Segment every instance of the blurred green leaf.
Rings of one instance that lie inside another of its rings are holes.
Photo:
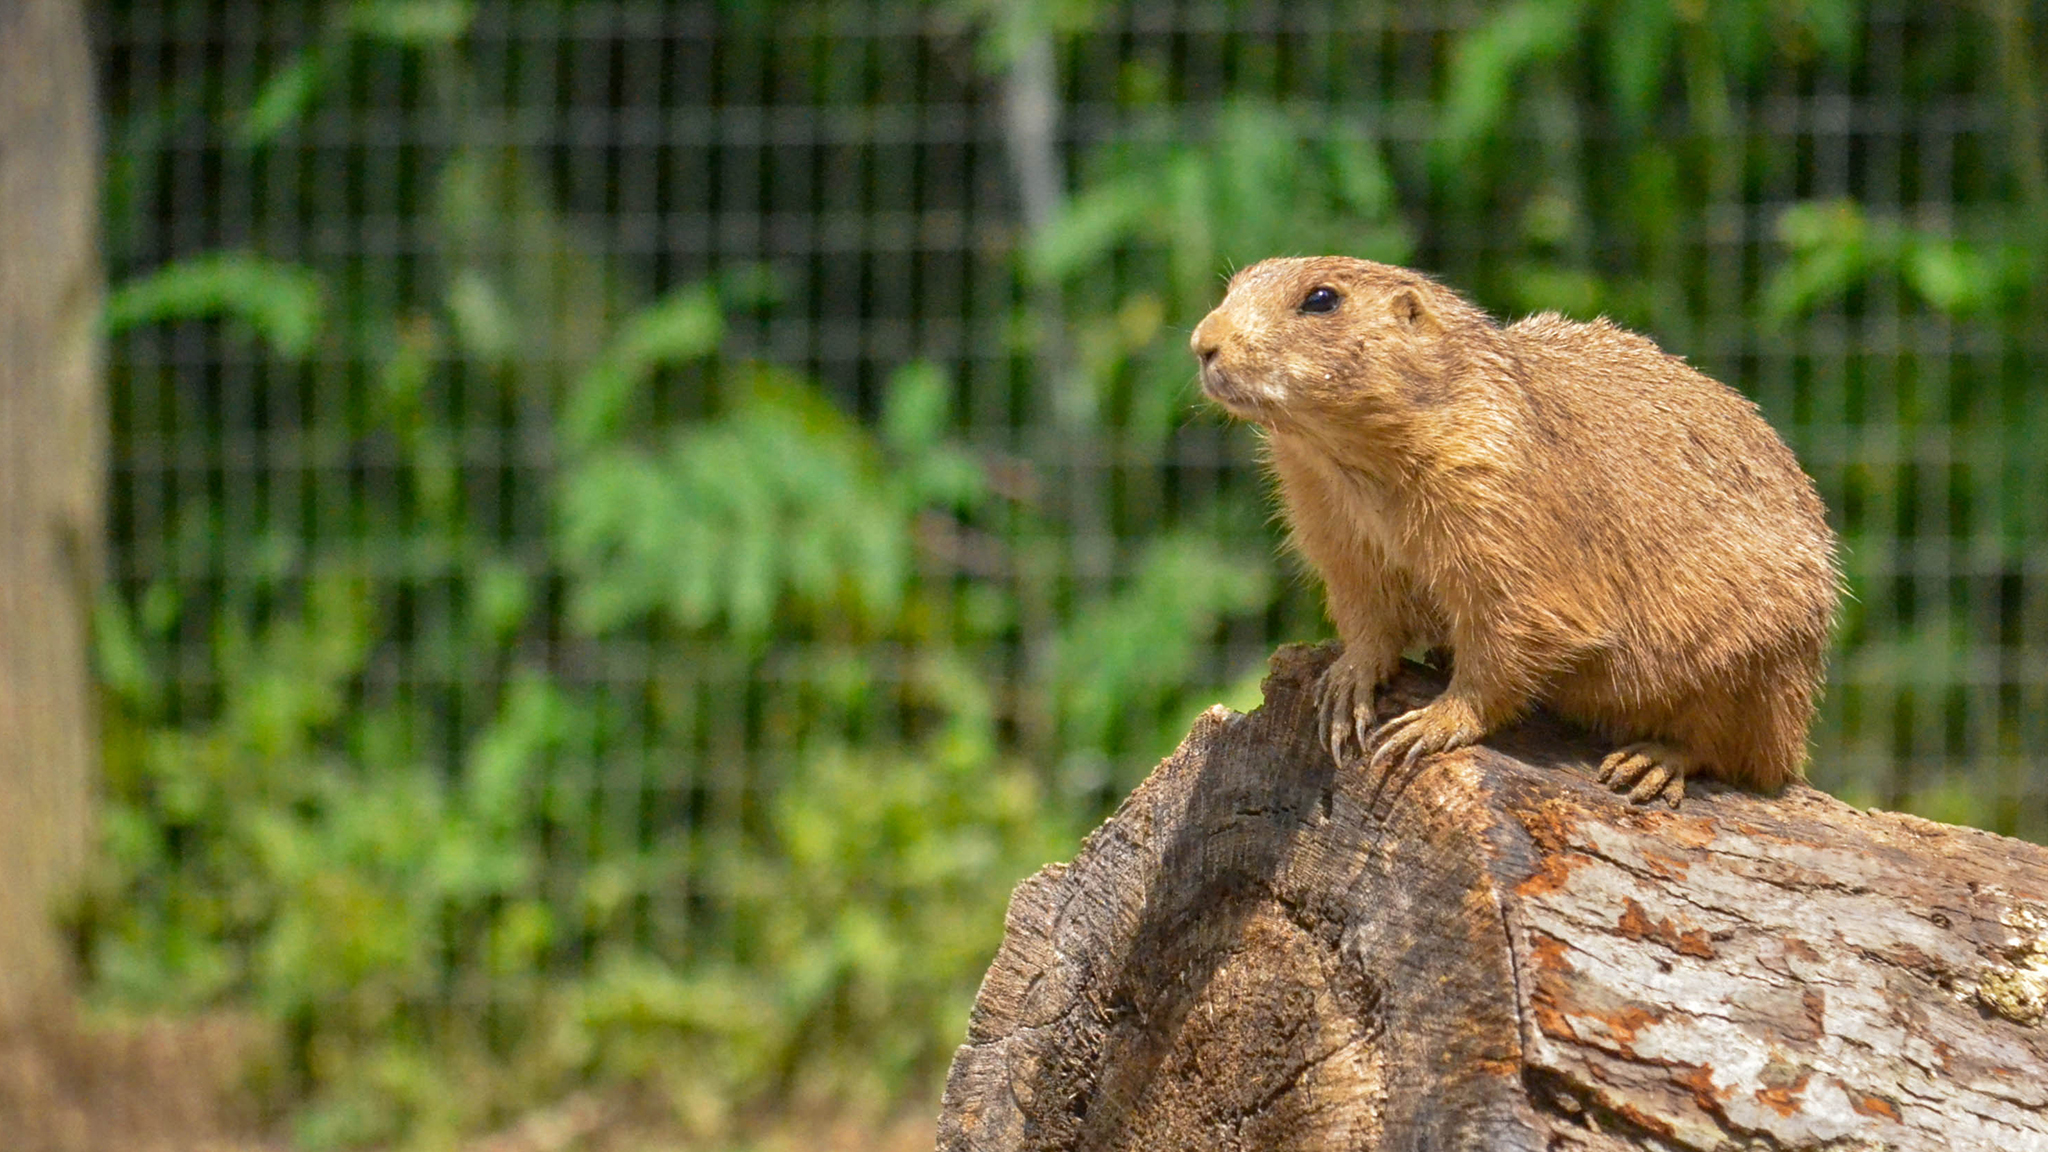
[[[1071,201],[1055,222],[1036,237],[1025,253],[1029,270],[1040,279],[1055,280],[1070,276],[1099,260],[1119,242],[1142,232],[1155,206],[1153,198],[1155,189],[1151,182],[1132,177],[1102,181]]]
[[[887,482],[873,441],[808,387],[764,371],[741,394],[729,415],[675,435],[664,452],[618,447],[594,454],[565,478],[561,505],[563,558],[582,579],[570,609],[580,628],[599,633],[650,613],[664,615],[687,630],[721,623],[749,642],[762,640],[779,606],[878,625],[894,613],[904,592],[917,502]]]
[[[1603,25],[1606,32],[1607,64],[1606,75],[1612,100],[1627,128],[1641,132],[1649,123],[1671,68],[1678,27],[1673,0],[1618,0]],[[1500,93],[1486,92],[1474,95],[1474,102],[1499,100]],[[1486,119],[1477,108],[1468,114],[1476,120]]]
[[[1150,541],[1128,585],[1105,599],[1083,607],[1060,636],[1057,659],[1070,740],[1083,749],[1106,745],[1114,726],[1146,711],[1178,700],[1182,692],[1203,682],[1195,666],[1224,618],[1265,608],[1273,591],[1269,566],[1253,558],[1228,554],[1210,538],[1190,533],[1164,534]],[[1169,724],[1184,729],[1193,715],[1173,717]]]
[[[479,566],[471,593],[469,620],[475,642],[482,647],[511,639],[528,618],[533,606],[533,590],[525,572],[515,565],[504,561],[488,561]]]
[[[473,743],[468,756],[464,793],[468,808],[489,828],[503,830],[528,807],[527,792],[537,785],[543,757],[555,747],[563,735],[562,712],[565,705],[548,682],[530,673],[513,681],[506,690],[506,698],[496,719]]]
[[[1994,277],[1988,262],[1968,247],[1952,242],[1914,238],[1903,251],[1903,271],[1908,282],[1922,298],[1939,311],[1955,315],[1975,310],[1987,301]]]
[[[2034,258],[2016,245],[2004,245],[1993,251],[1887,220],[1871,220],[1854,201],[1797,204],[1781,214],[1777,234],[1788,250],[1787,258],[1766,284],[1761,297],[1765,316],[1778,324],[1841,299],[1854,290],[1882,277],[1905,283],[1927,306],[1951,316],[1963,316],[2021,294],[2034,272]]]
[[[316,46],[298,51],[264,83],[256,99],[242,116],[237,131],[242,144],[253,147],[267,144],[303,118],[319,97],[327,78],[327,61],[323,48]]]
[[[114,335],[145,324],[225,316],[241,322],[280,355],[296,359],[309,353],[320,328],[324,295],[320,279],[305,267],[240,253],[216,253],[178,261],[115,287],[107,298],[104,315],[107,328]]]
[[[479,269],[465,267],[453,277],[447,289],[445,300],[457,339],[466,352],[488,361],[500,361],[514,354],[517,342],[517,321],[506,299]]]
[[[1028,249],[1029,267],[1042,278],[1057,279],[1081,275],[1132,242],[1171,246],[1180,290],[1206,295],[1217,272],[1280,252],[1344,252],[1394,262],[1407,258],[1409,233],[1396,214],[1392,183],[1376,145],[1362,138],[1341,135],[1335,143],[1297,115],[1258,101],[1235,101],[1219,110],[1208,145],[1136,149],[1107,156],[1109,172],[1073,199],[1069,207]]]
[[[1787,260],[1772,275],[1761,293],[1762,312],[1768,320],[1781,323],[1842,295],[1865,278],[1873,258],[1871,227],[1858,206],[1848,201],[1798,204],[1784,211],[1777,225],[1778,238],[1789,248]]]
[[[1586,8],[1585,0],[1516,0],[1494,11],[1483,25],[1457,40],[1450,63],[1437,143],[1440,170],[1452,178],[1469,162],[1481,143],[1496,133],[1508,117],[1517,79],[1529,67],[1558,61],[1574,46]],[[1627,82],[1642,83],[1640,76],[1631,76]]]
[[[467,35],[474,18],[474,4],[467,0],[358,0],[349,11],[349,27],[359,34],[403,47],[428,48],[447,45]]]
[[[724,333],[724,323],[717,296],[711,285],[699,284],[677,290],[634,316],[598,361],[574,382],[560,416],[561,437],[574,449],[588,448],[616,430],[637,388],[644,384],[648,375],[660,368],[699,359],[715,352]]]
[[[1856,0],[1799,0],[1798,3],[1773,5],[1772,10],[1791,20],[1806,34],[1822,56],[1839,62],[1849,62],[1855,59],[1860,49],[1862,13]]]
[[[103,595],[95,605],[92,634],[94,649],[94,673],[103,687],[125,699],[129,707],[145,713],[153,711],[153,703],[158,694],[153,670],[125,605],[117,599]]]
[[[1398,214],[1392,182],[1378,143],[1358,133],[1333,134],[1300,114],[1262,101],[1238,100],[1221,107],[1203,143],[1112,147],[1094,162],[1101,170],[1025,251],[1026,267],[1035,278],[1061,282],[1069,293],[1078,374],[1067,383],[1077,407],[1142,443],[1156,443],[1169,432],[1185,408],[1191,374],[1184,332],[1213,303],[1221,273],[1276,253],[1341,252],[1394,263],[1408,258],[1411,233]],[[1115,259],[1157,254],[1165,267],[1117,300],[1104,297]]]
[[[1552,262],[1530,260],[1513,265],[1509,273],[1514,302],[1519,309],[1529,311],[1553,310],[1569,316],[1586,317],[1605,313],[1605,286],[1596,274]]]
[[[1101,0],[944,0],[938,7],[971,21],[977,30],[977,54],[984,67],[997,73],[1010,67],[1027,44],[1043,36],[1080,32],[1097,24],[1109,7]]]
[[[928,361],[915,361],[900,368],[892,375],[884,404],[880,430],[884,442],[900,452],[913,453],[929,449],[945,433],[950,402],[950,384],[939,368]]]

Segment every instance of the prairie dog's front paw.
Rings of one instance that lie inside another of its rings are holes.
[[[1377,692],[1387,673],[1377,662],[1354,660],[1348,648],[1322,675],[1317,686],[1318,730],[1339,767],[1364,759],[1374,721]]]
[[[1371,762],[1374,771],[1385,770],[1398,762],[1406,768],[1425,756],[1452,750],[1475,743],[1487,733],[1476,709],[1467,700],[1446,693],[1429,704],[1390,719],[1379,731]]]

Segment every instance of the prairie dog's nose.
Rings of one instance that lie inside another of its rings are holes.
[[[1229,322],[1216,312],[1212,312],[1195,328],[1190,341],[1191,350],[1205,366],[1214,358],[1229,330]]]

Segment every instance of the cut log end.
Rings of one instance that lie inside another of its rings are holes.
[[[1800,784],[1773,798],[1697,784],[1681,810],[1632,806],[1594,781],[1602,748],[1540,718],[1390,781],[1335,767],[1314,733],[1313,683],[1333,650],[1290,647],[1276,654],[1263,708],[1245,716],[1214,708],[1067,865],[1053,865],[1022,884],[947,1083],[939,1129],[941,1149],[1370,1148],[1843,1148],[2048,1149],[2048,849],[1891,813],[1862,812]],[[1393,701],[1412,707],[1441,684],[1413,667],[1393,685]]]

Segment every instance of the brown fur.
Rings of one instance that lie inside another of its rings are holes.
[[[1666,792],[1675,803],[1688,771],[1767,791],[1798,775],[1839,589],[1832,536],[1813,485],[1750,401],[1604,319],[1587,324],[1544,313],[1503,328],[1449,290],[1410,270],[1346,258],[1272,259],[1242,271],[1192,337],[1206,393],[1232,414],[1263,426],[1295,547],[1323,577],[1329,611],[1347,648],[1323,684],[1332,745],[1339,758],[1366,749],[1374,692],[1408,648],[1448,645],[1455,659],[1451,685],[1433,704],[1380,726],[1376,756],[1408,759],[1472,742],[1541,701],[1626,746],[1605,767],[1640,799]],[[1300,304],[1319,285],[1342,295],[1333,312],[1310,314]]]

